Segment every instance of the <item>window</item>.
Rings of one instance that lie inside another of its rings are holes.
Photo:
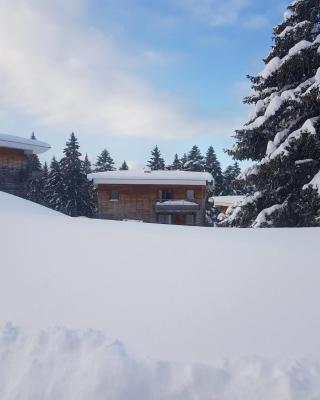
[[[160,214],[159,217],[159,223],[162,224],[171,224],[172,222],[172,216],[168,214]]]
[[[119,192],[115,190],[112,190],[110,195],[110,199],[111,201],[115,201],[119,200]]]
[[[173,193],[171,189],[166,189],[164,190],[159,190],[159,200],[163,201],[168,200],[169,200],[173,199]]]
[[[188,189],[186,192],[187,199],[189,200],[193,200],[195,199],[194,190],[192,189]]]
[[[193,214],[187,214],[186,217],[186,225],[194,225],[195,223],[195,219]]]

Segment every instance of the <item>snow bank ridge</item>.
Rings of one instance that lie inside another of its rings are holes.
[[[220,360],[214,366],[196,365],[185,365],[147,360],[140,360],[128,355],[120,342],[107,340],[101,333],[90,331],[76,331],[63,328],[40,332],[39,334],[28,336],[20,329],[9,323],[0,332],[0,399],[5,400],[21,399],[30,400],[106,400],[192,400],[196,399],[205,400],[281,400],[285,399],[312,400],[320,397],[320,365],[310,361],[272,361],[260,358],[253,358],[234,361]]]

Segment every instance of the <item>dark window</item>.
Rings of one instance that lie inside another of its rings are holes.
[[[160,214],[159,217],[159,223],[162,224],[172,224],[172,216],[168,214]]]
[[[168,200],[174,199],[173,198],[173,191],[170,189],[166,189],[164,190],[160,190],[159,193],[159,199],[163,201]]]
[[[187,214],[186,217],[186,225],[194,225],[195,223],[195,218],[193,214]]]
[[[110,199],[110,200],[114,201],[119,200],[119,192],[115,190],[113,190],[112,192],[111,190]]]

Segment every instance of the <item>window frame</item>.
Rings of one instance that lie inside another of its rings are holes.
[[[109,201],[119,201],[119,191],[117,190],[111,190],[110,195]],[[113,196],[113,194],[116,194],[116,196]]]
[[[173,189],[159,189],[159,199],[160,201],[164,201],[173,200],[174,196]],[[166,193],[167,195],[165,198],[163,195],[163,193]]]
[[[193,189],[186,189],[186,199],[189,200],[195,200],[195,190]],[[190,192],[192,192],[192,196],[190,198],[189,193]]]
[[[185,219],[185,224],[189,226],[195,226],[195,215],[193,214],[186,214]],[[189,218],[192,217],[192,223],[188,222],[188,216]]]
[[[158,223],[161,224],[168,225],[172,225],[172,215],[170,214],[159,214],[158,219]],[[163,218],[168,218],[168,222],[161,222],[162,217]]]

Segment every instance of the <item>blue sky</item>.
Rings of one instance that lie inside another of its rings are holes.
[[[233,131],[246,120],[249,109],[242,105],[242,97],[251,91],[245,75],[258,73],[262,68],[262,60],[271,46],[272,27],[281,21],[287,1],[269,0],[166,0],[158,1],[130,0],[3,0],[0,5],[0,131],[25,136],[35,130],[37,137],[50,143],[53,149],[42,158],[49,160],[54,154],[59,157],[68,136],[73,130],[78,135],[83,153],[87,151],[92,161],[104,147],[109,150],[119,164],[124,158],[134,167],[144,165],[154,144],[158,144],[167,161],[171,161],[175,152],[181,154],[188,151],[193,144],[198,144],[204,153],[209,144],[213,144],[224,167],[232,161],[223,152],[223,148],[231,147]]]

